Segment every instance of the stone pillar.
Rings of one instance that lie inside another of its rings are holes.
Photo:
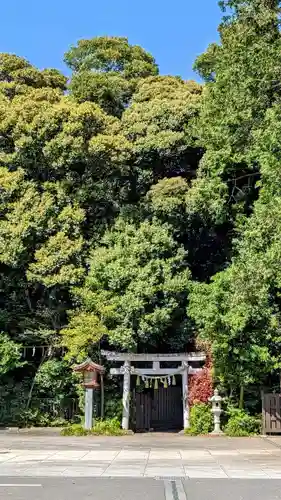
[[[130,406],[130,384],[131,366],[131,362],[127,360],[126,360],[122,368],[122,372],[124,373],[123,386],[123,408],[122,425],[122,429],[127,430],[129,429]]]
[[[93,389],[91,388],[86,388],[85,393],[85,421],[84,428],[87,429],[92,429],[93,425]]]
[[[189,413],[188,392],[188,366],[187,364],[183,362],[182,365],[184,369],[183,373],[182,374],[182,386],[183,406],[183,425],[184,429],[190,428],[189,427]]]

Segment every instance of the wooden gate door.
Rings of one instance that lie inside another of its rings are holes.
[[[144,390],[146,391],[136,393],[136,431],[149,431],[151,427],[151,420],[152,400],[150,390]]]
[[[281,433],[281,395],[272,393],[273,394],[263,394],[262,398],[263,414],[263,433]]]
[[[174,430],[181,429],[183,425],[182,391],[181,387],[173,386],[168,386],[168,388],[161,387],[157,390],[154,390],[152,407],[151,426],[154,430]]]
[[[160,387],[157,389],[148,389],[142,392],[136,393],[136,430],[142,431],[147,430],[163,431],[172,430],[180,430],[183,426],[182,392],[181,387],[173,386],[168,386],[168,388]]]

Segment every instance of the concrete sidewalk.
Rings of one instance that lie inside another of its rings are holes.
[[[193,478],[226,478],[281,479],[281,438],[251,438],[201,437],[195,438],[177,435],[146,435],[139,436],[75,438],[71,437],[5,436],[0,436],[0,476],[21,477],[47,477],[51,476],[64,477],[104,477]]]

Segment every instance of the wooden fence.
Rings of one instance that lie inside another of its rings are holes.
[[[44,425],[48,425],[53,421],[64,420],[70,422],[74,422],[78,421],[81,414],[78,399],[74,399],[70,398],[57,401],[49,398],[32,398],[29,406],[27,410],[27,399],[10,400],[0,400],[0,427],[11,426]]]
[[[263,434],[276,434],[281,433],[281,394],[275,393],[262,393],[262,414]]]

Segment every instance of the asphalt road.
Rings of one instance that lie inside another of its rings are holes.
[[[147,479],[123,478],[30,478],[12,478],[6,477],[0,479],[0,498],[7,500],[87,500],[91,499],[102,500],[232,500],[281,500],[281,480],[239,480],[235,479],[187,480],[180,481],[177,477],[176,481]]]

